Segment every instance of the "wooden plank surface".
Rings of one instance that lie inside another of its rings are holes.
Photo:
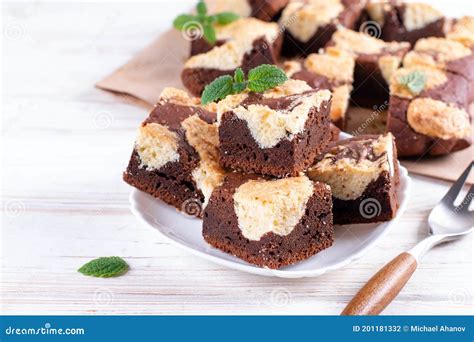
[[[147,113],[143,109],[120,102],[114,96],[92,88],[93,83],[125,62],[169,25],[174,15],[188,7],[187,3],[159,2],[138,4],[130,3],[89,3],[64,4],[36,2],[3,5],[2,94],[2,179],[1,294],[1,314],[337,314],[371,275],[394,256],[413,245],[427,234],[426,216],[448,187],[448,183],[415,176],[409,207],[397,226],[372,250],[359,260],[341,269],[317,278],[288,280],[254,276],[226,269],[196,258],[171,245],[135,220],[128,208],[129,187],[121,181],[121,174],[127,163],[137,127]],[[426,256],[413,278],[394,303],[386,310],[385,314],[472,314],[473,256],[472,235],[459,241],[437,247]],[[81,276],[76,269],[91,258],[120,254],[130,263],[132,269],[125,276],[114,279],[98,279]]]

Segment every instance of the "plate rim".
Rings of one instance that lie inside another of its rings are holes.
[[[399,161],[397,161],[399,166],[400,178],[404,181],[400,183],[398,191],[403,194],[404,200],[401,202],[396,215],[392,220],[381,223],[388,225],[381,233],[369,243],[354,254],[339,262],[329,266],[312,270],[307,270],[289,271],[284,269],[278,270],[264,268],[249,264],[241,264],[212,255],[183,244],[165,234],[159,229],[150,224],[144,216],[138,206],[135,196],[143,192],[133,187],[129,196],[130,208],[133,214],[141,223],[159,234],[172,244],[197,256],[216,264],[247,273],[263,276],[285,278],[297,278],[316,277],[331,271],[342,268],[359,259],[376,246],[376,243],[386,235],[398,221],[403,214],[407,206],[408,198],[410,193],[412,181],[406,168],[400,165]]]

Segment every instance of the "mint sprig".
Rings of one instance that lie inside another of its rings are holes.
[[[233,77],[229,75],[220,76],[206,86],[202,94],[201,101],[204,105],[215,101],[223,99],[227,96],[233,94],[241,93],[247,90],[254,92],[262,92],[275,87],[285,82],[288,78],[283,70],[274,65],[264,64],[250,70],[248,74],[248,79],[245,78],[245,74],[241,68],[237,68]]]
[[[214,27],[215,22],[221,25],[226,25],[238,19],[240,17],[236,14],[231,12],[223,12],[212,15],[208,15],[208,10],[204,1],[200,0],[196,7],[196,15],[184,14],[180,15],[174,19],[173,24],[174,27],[179,30],[186,30],[187,26],[199,27],[202,31],[202,36],[209,44],[214,45],[216,41],[216,35]]]
[[[85,264],[80,268],[79,267],[78,272],[88,276],[101,277],[105,278],[119,276],[125,273],[129,268],[129,266],[122,258],[115,256],[111,257],[103,257],[92,260]]]
[[[425,86],[426,80],[426,74],[420,71],[416,70],[415,71],[408,73],[410,74],[400,76],[398,80],[400,82],[399,83],[403,85],[409,89],[411,93],[416,95],[420,93],[421,93]]]

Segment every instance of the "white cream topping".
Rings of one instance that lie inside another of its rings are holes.
[[[242,17],[248,17],[252,14],[252,9],[248,1],[249,0],[217,0],[215,1],[207,1],[209,4],[209,9],[211,13],[232,12],[237,14]]]
[[[332,39],[336,47],[351,53],[357,54],[378,54],[384,52],[393,53],[405,49],[409,47],[409,43],[405,42],[384,42],[383,40],[376,38],[364,33],[346,29],[341,27],[333,34]]]
[[[217,123],[210,124],[201,119],[198,115],[193,115],[182,122],[182,126],[185,130],[186,141],[198,152],[200,158],[200,162],[198,166],[192,173],[193,178],[197,186],[201,191],[205,198],[204,206],[206,206],[209,199],[214,188],[222,184],[225,172],[219,165],[218,161],[219,153],[219,141]]]
[[[280,25],[290,32],[292,36],[302,42],[308,42],[315,34],[319,28],[335,21],[344,8],[340,0],[308,0],[304,1],[298,0],[294,0],[289,3],[283,11],[279,21]]]
[[[313,73],[324,76],[330,80],[334,80],[342,82],[352,82],[355,63],[354,57],[349,53],[341,49],[334,47],[330,47],[320,53],[316,54],[310,54],[304,62],[304,65],[307,70]]]
[[[233,109],[234,114],[241,120],[245,120],[253,137],[258,144],[260,148],[270,148],[275,146],[280,141],[285,138],[292,139],[294,135],[304,131],[305,124],[310,110],[315,107],[319,110],[323,101],[329,101],[331,94],[329,90],[321,90],[317,92],[295,97],[293,103],[285,110],[274,110],[266,106],[256,104],[248,106],[248,109],[241,106]]]
[[[407,112],[407,120],[412,129],[419,133],[429,136],[446,140],[459,138],[465,138],[472,135],[472,129],[469,118],[469,114],[464,110],[459,108],[454,105],[428,98],[417,98],[410,103]]]
[[[428,4],[420,3],[405,3],[404,20],[404,25],[407,30],[410,31],[423,28],[429,24],[438,20],[442,18],[443,14]]]
[[[238,225],[242,232],[243,236],[250,240],[256,241],[260,240],[262,236],[268,233],[273,233],[280,236],[285,236],[291,233],[305,213],[307,203],[313,194],[314,190],[314,184],[305,176],[266,181],[264,180],[250,180],[238,187],[233,197],[234,201],[234,209],[238,219]]]
[[[156,123],[150,123],[140,127],[135,144],[135,149],[139,156],[141,161],[141,166],[149,170],[155,170],[159,169],[169,162],[179,161],[178,144],[178,135],[174,132],[170,131],[167,127]]]

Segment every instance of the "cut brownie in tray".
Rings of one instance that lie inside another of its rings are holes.
[[[459,19],[454,19],[450,28],[447,34],[447,38],[453,40],[457,41],[470,48],[474,48],[474,17],[470,16],[466,16]]]
[[[279,28],[277,23],[268,23],[252,18],[241,19],[231,24],[222,27],[221,33],[221,37],[228,37],[227,41],[220,46],[216,46],[207,52],[195,55],[188,59],[185,64],[181,76],[182,82],[191,93],[199,97],[205,86],[213,81],[218,77],[227,74],[232,75],[239,66],[247,73],[251,69],[262,64],[275,64],[278,58],[282,37],[279,33]]]
[[[283,54],[290,56],[298,55],[303,56],[316,52],[328,42],[338,26],[342,26],[353,29],[358,19],[366,2],[365,0],[308,0],[304,1],[292,0],[285,8],[282,13],[279,23],[285,30],[285,36],[283,46]]]
[[[389,96],[388,84],[393,73],[399,67],[404,55],[408,52],[410,45],[405,42],[394,42],[388,43],[363,33],[341,28],[333,36],[327,46],[333,46],[351,53],[356,57],[356,61],[354,73],[354,82],[353,86],[352,99],[356,105],[366,107],[379,107],[388,102]]]
[[[308,175],[311,179],[328,184],[331,188],[333,200],[333,216],[334,224],[345,224],[366,223],[386,221],[394,218],[398,207],[397,189],[399,182],[399,173],[396,149],[392,135],[389,133],[384,135],[363,135],[331,144],[318,158],[315,164],[308,171]]]
[[[418,39],[429,37],[444,37],[444,31],[445,19],[442,13],[432,7],[431,5],[423,3],[413,3],[398,1],[391,1],[387,2],[373,2],[367,5],[364,13],[366,20],[361,22],[360,31],[371,30],[382,39],[389,42],[391,41],[408,42],[413,46]],[[378,27],[373,27],[371,21],[377,22]]]
[[[461,76],[467,79],[470,89],[468,97],[469,102],[474,101],[474,49],[465,46],[460,42],[443,38],[426,38],[418,41],[414,46],[414,50],[409,52],[404,58],[403,65],[407,67],[415,65],[426,65],[441,69]]]
[[[199,105],[199,99],[191,98],[184,92],[173,88],[166,88],[162,93],[158,102],[155,107],[139,129],[138,134],[129,164],[123,175],[124,180],[131,185],[191,215],[202,216],[202,210],[210,196],[213,188],[221,184],[224,176],[224,170],[218,165],[218,135],[215,113]]]
[[[345,129],[345,115],[349,105],[350,95],[352,88],[354,68],[355,63],[353,55],[337,48],[330,47],[325,50],[321,50],[318,54],[311,54],[303,61],[289,61],[284,63],[284,68],[287,76],[291,78],[306,81],[313,89],[329,89],[332,93],[331,115],[331,120],[338,128]]]
[[[390,87],[391,93],[387,125],[387,130],[393,133],[396,139],[398,153],[399,157],[416,157],[441,155],[463,149],[470,145],[472,134],[470,118],[468,111],[468,82],[464,77],[432,67],[417,65],[415,66],[401,68],[393,75]],[[409,82],[421,82],[409,79],[420,78],[420,74],[424,77],[423,88],[419,91]]]
[[[230,173],[226,178],[223,185],[215,189],[205,210],[203,222],[203,236],[208,243],[217,248],[253,264],[263,267],[277,269],[306,259],[322,250],[331,246],[333,241],[333,231],[331,193],[329,186],[318,182],[313,182],[305,176],[294,177],[276,180],[248,174]]]
[[[244,17],[254,17],[264,21],[276,21],[279,17],[284,7],[288,4],[289,0],[216,0],[211,2],[211,8],[213,12],[232,12]]]
[[[291,175],[295,176],[312,164],[315,158],[329,142],[331,137],[329,112],[330,114],[331,94],[329,90],[315,90],[303,81],[297,80],[288,80],[283,84],[263,93],[247,93],[228,96],[217,104],[217,111],[219,118],[220,163],[224,167],[249,173],[253,172],[268,175],[280,177]]]

